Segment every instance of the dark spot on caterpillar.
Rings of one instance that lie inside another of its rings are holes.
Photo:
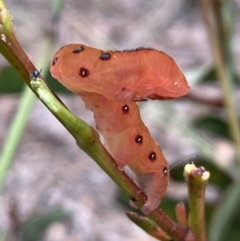
[[[53,66],[57,63],[58,57],[57,57],[53,60],[52,65]]]
[[[122,108],[123,115],[124,114],[125,114],[129,113],[129,106],[128,105],[124,105]]]
[[[163,169],[163,174],[166,175],[168,174],[168,169],[169,168],[165,167]]]
[[[134,197],[129,198],[132,200],[130,201],[136,202],[138,200]]]
[[[150,161],[155,161],[156,159],[156,153],[155,152],[151,152],[148,157]]]
[[[79,73],[81,77],[86,77],[90,75],[90,74],[89,70],[83,67],[81,67]]]
[[[137,135],[135,139],[135,142],[138,144],[142,144],[143,137],[141,135]]]
[[[109,60],[111,58],[111,54],[109,53],[103,53],[100,55],[100,59],[103,60]]]
[[[78,47],[71,52],[75,53],[78,53],[84,50],[84,47],[80,46]]]

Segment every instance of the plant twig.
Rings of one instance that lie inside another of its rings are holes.
[[[175,209],[177,220],[178,223],[183,226],[187,227],[188,223],[187,222],[187,213],[185,204],[183,202],[179,202],[176,206]]]
[[[195,237],[196,237],[196,241],[205,241],[207,240],[206,236],[205,217],[205,199],[204,201],[205,195],[205,189],[210,176],[210,173],[206,171],[203,167],[198,167],[198,168],[193,164],[187,164],[184,169],[184,175],[188,186],[189,204],[189,208],[190,210],[188,220],[188,226],[192,231]]]
[[[172,239],[157,225],[148,218],[146,217],[144,217],[132,212],[127,212],[127,217],[138,226],[150,235],[155,238],[162,241],[171,241]]]
[[[15,153],[15,151],[18,145],[23,132],[31,110],[34,103],[35,97],[35,96],[31,90],[27,87],[26,86],[20,101],[19,106],[20,108],[18,109],[13,121],[11,127],[1,151],[0,156],[0,190],[2,187],[2,185],[8,170],[12,162],[12,159]]]

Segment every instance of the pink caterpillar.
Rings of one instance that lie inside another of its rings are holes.
[[[104,144],[106,148],[116,161],[120,169],[128,165],[135,174],[137,183],[147,196],[148,198],[141,210],[147,214],[155,210],[158,206],[167,188],[169,179],[169,166],[160,148],[156,142],[151,136],[147,128],[141,120],[139,111],[135,101],[139,101],[149,99],[173,99],[188,94],[189,88],[186,79],[172,58],[162,52],[152,49],[139,48],[135,50],[122,51],[104,51],[86,46],[81,44],[71,44],[62,48],[54,55],[51,67],[51,73],[57,79],[66,87],[73,92],[79,95],[85,103],[87,108],[93,111],[97,128],[104,137]]]

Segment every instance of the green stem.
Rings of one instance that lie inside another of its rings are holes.
[[[219,41],[220,41],[217,36],[216,32],[212,23],[213,17],[214,19],[211,9],[211,5],[208,0],[200,0],[203,15],[205,23],[209,36],[211,44],[213,55],[217,69],[217,73],[220,83],[224,99],[225,106],[229,123],[231,134],[234,142],[237,155],[240,167],[240,130],[238,120],[236,113],[236,109],[234,105],[233,95],[232,81],[230,81],[232,76],[230,68],[227,70],[221,53],[221,49]],[[236,174],[236,176],[238,175],[240,174]]]
[[[210,226],[209,231],[209,240],[214,241],[218,241],[225,240],[227,239],[226,232],[231,224],[234,216],[237,215],[236,213],[239,209],[240,185],[240,178],[232,184],[223,194],[223,198],[217,207],[213,215]]]
[[[18,110],[11,125],[10,130],[5,141],[0,157],[0,190],[1,190],[4,179],[8,170],[10,166],[15,153],[29,117],[32,108],[36,98],[32,91],[26,86],[22,95],[19,105]],[[4,25],[2,30],[6,36],[9,36],[9,41],[12,41],[16,44],[10,43],[11,49],[10,47],[11,52],[16,54],[18,50],[22,51],[22,50],[16,39],[12,30],[12,26],[11,21],[9,17],[9,13],[5,7],[2,0],[0,3],[0,7],[1,21]],[[39,58],[38,65],[44,70],[42,75],[46,75],[46,71],[48,68],[50,62],[45,60],[49,58],[49,54],[51,51],[54,41],[54,37],[49,31],[50,35],[46,36],[46,40],[43,44],[42,48],[40,52],[42,53]],[[24,62],[28,62],[28,58],[25,53],[23,55],[19,54],[21,56],[20,60],[17,60],[9,54],[7,46],[1,41],[2,45],[0,44],[1,49],[1,53],[4,50],[9,59],[15,63],[21,63],[21,60],[24,60]],[[55,15],[59,15],[61,8],[57,8],[58,12],[54,12]],[[20,73],[24,73],[27,71],[22,71],[18,69]],[[28,77],[29,79],[29,72]]]
[[[57,24],[55,23],[58,22],[60,15],[60,14],[62,11],[65,1],[66,0],[53,0],[52,3],[51,12],[52,20],[53,24]]]
[[[30,113],[33,105],[34,104],[35,96],[31,90],[26,86],[23,93],[22,97],[20,101],[18,110],[11,125],[10,131],[5,142],[3,146],[2,151],[0,158],[0,189],[1,189],[4,179],[11,163],[16,149],[17,148],[23,132],[25,128]]]
[[[232,37],[233,17],[232,6],[232,2],[228,0],[218,1],[220,0],[212,0],[213,6],[214,15],[216,24],[217,32],[217,36],[222,56],[223,61],[230,80],[230,84],[234,84],[235,73],[234,66],[232,47]]]
[[[0,231],[0,241],[5,241],[6,239],[6,234]]]
[[[184,169],[184,175],[188,186],[189,206],[190,211],[189,213],[188,222],[188,226],[192,231],[195,237],[196,237],[196,241],[205,241],[207,240],[206,236],[205,215],[205,192],[206,186],[210,176],[210,173],[206,171],[201,167],[197,168],[194,164],[187,164]]]

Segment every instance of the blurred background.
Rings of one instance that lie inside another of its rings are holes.
[[[230,111],[235,118],[239,118],[239,105],[240,95],[239,90],[240,42],[239,21],[240,1],[212,1],[219,43],[228,75],[228,89],[220,83],[208,29],[203,16],[204,8],[200,1],[178,0],[154,0],[150,1],[138,0],[126,1],[70,0],[64,1],[30,0],[4,1],[12,15],[16,36],[30,58],[44,74],[52,87],[71,111],[94,126],[92,113],[86,109],[80,99],[67,91],[50,76],[48,66],[54,53],[62,46],[71,43],[81,43],[102,49],[129,49],[142,46],[155,48],[167,53],[174,58],[188,79],[191,90],[189,96],[173,101],[149,101],[139,105],[142,117],[154,137],[158,142],[171,166],[171,180],[167,193],[160,207],[174,219],[174,207],[179,200],[187,203],[187,189],[183,176],[184,163],[194,162],[198,165],[202,165],[212,173],[206,193],[206,217],[209,240],[227,240],[236,241],[240,239],[240,181],[240,160],[238,156],[239,146],[231,133],[238,133],[239,129],[234,128],[229,120],[229,107],[225,105],[227,97],[233,102],[236,108]],[[0,198],[0,240],[12,241],[17,240],[31,241],[35,240],[54,241],[66,240],[70,241],[85,240],[90,241],[155,240],[126,218],[124,211],[130,210],[128,199],[102,170],[83,151],[79,150],[71,136],[43,105],[40,101],[31,96],[25,103],[22,98],[26,92],[24,83],[13,68],[1,56],[0,66],[0,160],[8,159],[8,165],[0,168],[1,189]],[[18,111],[24,108],[28,110],[20,117],[24,120],[15,125],[16,131],[10,144],[6,145]],[[51,42],[51,51],[45,51],[49,42]]]

